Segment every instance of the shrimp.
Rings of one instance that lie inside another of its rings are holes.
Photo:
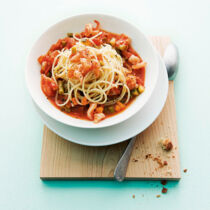
[[[92,35],[93,29],[93,27],[91,23],[87,24],[85,26],[85,31],[84,32],[85,36],[90,37],[88,36]]]
[[[99,30],[100,26],[100,22],[96,20],[93,21],[96,23],[96,27],[92,28],[95,30]]]
[[[132,65],[132,69],[137,70],[135,69],[140,69],[146,66],[146,62],[140,62],[142,63],[138,63],[134,65]]]
[[[41,76],[41,88],[44,93],[47,97],[55,96],[56,92],[58,88],[58,86],[56,82],[51,78],[47,77],[43,74]]]
[[[92,65],[90,60],[85,58],[80,58],[81,65],[80,70],[82,73],[84,77],[91,69]]]
[[[96,60],[95,60],[93,60],[92,63],[92,69],[97,79],[100,75],[100,69],[99,71],[100,67],[99,61],[98,63]]]
[[[105,114],[103,113],[96,113],[98,114],[94,114],[94,123],[97,123],[105,118]]]
[[[74,71],[74,77],[80,80],[81,84],[83,80],[83,76],[81,72],[77,69]]]
[[[136,64],[140,62],[140,58],[134,55],[131,55],[128,60],[131,64]]]
[[[138,85],[137,86],[136,76],[130,75],[128,75],[126,79],[126,81],[127,85],[130,90],[135,89]]]
[[[96,103],[91,103],[88,109],[87,113],[87,117],[91,120],[95,119],[94,118],[94,110],[96,109],[97,105]]]

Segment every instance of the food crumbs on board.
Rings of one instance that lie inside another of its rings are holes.
[[[173,146],[173,145],[170,139],[166,138],[167,139],[162,139],[160,140],[160,144],[163,150],[168,151],[172,150]]]
[[[144,157],[147,159],[153,156],[150,154],[148,154]]]
[[[168,165],[168,162],[166,161],[162,161],[160,158],[160,156],[154,157],[153,158],[152,154],[147,154],[145,157],[145,159],[147,159],[151,158],[152,160],[157,162],[159,166],[159,168],[163,168],[164,166]]]
[[[138,159],[133,158],[132,161],[133,162],[138,162]]]
[[[132,195],[132,198],[135,199],[135,195]]]
[[[168,165],[168,163],[169,162],[165,161],[163,163],[164,167],[166,165]]]
[[[162,189],[162,193],[165,193],[163,194],[167,193],[168,189],[164,187]]]
[[[162,196],[160,195],[156,195],[157,198],[160,198]]]
[[[184,169],[183,172],[186,173],[187,171],[187,169]]]
[[[152,160],[155,161],[159,164],[159,168],[162,168],[164,165],[161,160],[162,159],[160,159],[156,157]]]
[[[168,184],[167,183],[167,180],[161,180],[161,184],[164,185]]]

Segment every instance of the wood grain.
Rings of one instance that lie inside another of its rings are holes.
[[[40,174],[40,179],[112,179],[114,170],[117,163],[126,147],[127,142],[105,147],[90,147],[78,145],[70,142],[60,137],[44,126],[43,135],[43,140],[41,161]],[[161,113],[154,123],[150,127],[140,134],[138,136],[129,164],[126,176],[126,179],[166,179],[177,180],[181,178],[177,135],[176,116],[175,108],[174,87],[173,82],[169,82],[169,91],[166,103]],[[152,42],[162,56],[166,46],[170,43],[170,38],[166,37],[157,37],[150,37]],[[162,138],[169,138],[173,143],[174,147],[172,151],[168,152],[164,151],[160,146],[159,141]],[[158,159],[162,160],[160,162],[167,161],[167,165],[161,168],[157,160]],[[150,159],[145,157],[150,153]]]

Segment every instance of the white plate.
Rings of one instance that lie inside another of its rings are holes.
[[[57,23],[52,26],[44,33],[40,37],[34,45],[28,57],[25,74],[26,78],[27,86],[32,97],[37,106],[48,115],[58,121],[67,125],[83,128],[100,128],[109,126],[114,125],[121,122],[126,120],[142,109],[149,99],[153,92],[157,81],[159,72],[158,63],[158,59],[155,52],[154,48],[150,42],[144,34],[137,28],[132,24],[126,21],[116,17],[108,15],[96,14],[84,14],[70,17]],[[41,90],[40,85],[40,66],[37,60],[38,57],[46,52],[52,44],[56,42],[60,37],[65,37],[67,32],[78,32],[84,29],[85,24],[92,22],[94,19],[99,20],[101,24],[102,28],[112,32],[119,33],[124,33],[129,36],[132,40],[132,45],[136,51],[140,53],[140,55],[147,63],[145,79],[145,91],[138,97],[134,101],[127,109],[120,113],[112,117],[106,119],[97,124],[92,121],[84,120],[77,119],[69,116],[62,112],[51,104]]]
[[[44,122],[47,126],[50,129],[60,136],[72,142],[83,145],[92,146],[102,146],[115,144],[126,140],[140,133],[153,123],[161,111],[165,103],[167,97],[168,89],[168,78],[166,69],[162,59],[161,59],[159,55],[159,65],[160,71],[158,81],[152,96],[146,105],[142,109],[131,118],[119,124],[110,127],[93,129],[81,128],[72,127],[61,123],[51,118],[42,111],[36,106],[37,110],[41,116]]]

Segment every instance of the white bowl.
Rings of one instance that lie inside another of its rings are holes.
[[[62,123],[72,126],[84,128],[98,128],[110,126],[124,121],[132,116],[140,110],[146,104],[154,90],[157,80],[159,74],[158,59],[155,51],[149,40],[146,37],[140,30],[130,23],[126,21],[113,16],[100,14],[85,14],[71,17],[61,21],[52,26],[45,32],[41,35],[32,48],[29,54],[26,66],[25,74],[26,76],[26,82],[30,93],[37,106],[49,116]],[[71,117],[60,111],[51,104],[41,90],[40,85],[40,65],[37,61],[37,59],[40,55],[45,54],[53,43],[57,42],[58,39],[66,36],[67,32],[78,32],[83,31],[85,24],[97,19],[101,24],[102,28],[108,31],[116,33],[124,33],[132,39],[132,46],[147,63],[145,79],[145,89],[144,93],[137,97],[135,101],[125,110],[121,113],[106,119],[96,124],[91,121],[82,120]]]

